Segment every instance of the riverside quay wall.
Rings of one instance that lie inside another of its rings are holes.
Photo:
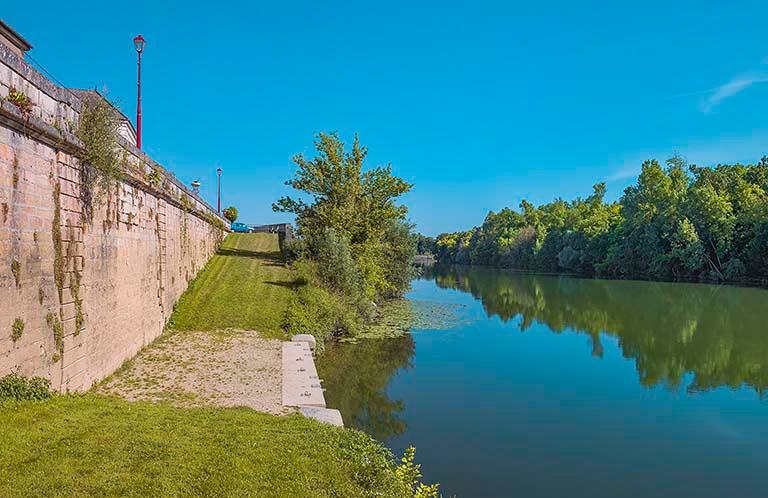
[[[122,172],[109,188],[85,188],[93,171],[79,161],[86,147],[74,134],[86,104],[75,93],[52,83],[11,50],[0,44],[0,377],[13,372],[49,378],[55,389],[81,392],[112,372],[161,333],[178,299],[226,234],[225,221],[207,204],[122,136],[118,141]]]

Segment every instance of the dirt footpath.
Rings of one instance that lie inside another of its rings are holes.
[[[225,330],[213,332],[177,332],[159,338],[110,377],[96,387],[97,393],[120,396],[129,400],[166,401],[178,406],[247,406],[259,411],[282,415],[291,411],[281,405],[281,341],[274,339],[262,339],[256,331]]]

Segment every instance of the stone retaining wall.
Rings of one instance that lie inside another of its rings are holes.
[[[78,159],[84,145],[73,135],[83,104],[63,88],[57,87],[0,43],[0,377],[13,371],[49,378],[57,390],[82,390],[108,375],[161,333],[179,297],[216,249],[225,233],[226,222],[210,207],[154,161],[121,138],[126,177],[106,192],[99,193],[91,214],[86,214],[87,197],[81,191],[82,168]],[[28,115],[4,98],[12,87],[25,93],[33,104]]]

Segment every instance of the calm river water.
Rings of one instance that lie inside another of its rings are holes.
[[[439,330],[417,329],[407,337],[334,346],[320,359],[318,367],[326,385],[328,406],[341,409],[346,424],[366,431],[399,453],[412,443],[429,482],[440,482],[443,496],[478,497],[767,497],[768,493],[768,296],[767,290],[693,284],[595,280],[517,274],[493,269],[436,267],[414,283],[409,298],[417,305],[441,309],[453,326]]]

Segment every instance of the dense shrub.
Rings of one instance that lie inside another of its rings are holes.
[[[361,299],[355,300],[341,293],[331,291],[319,284],[318,268],[322,265],[309,260],[301,259],[295,263],[294,267],[299,277],[300,284],[287,306],[283,326],[289,336],[296,334],[310,334],[314,335],[322,349],[324,342],[331,337],[345,335],[353,335],[359,331],[364,323],[369,317],[370,304]]]
[[[0,400],[42,400],[50,398],[52,394],[50,390],[50,382],[46,379],[39,377],[28,378],[15,373],[13,373],[1,378],[0,379]]]
[[[364,286],[361,275],[353,258],[348,240],[337,234],[333,228],[327,228],[320,231],[317,237],[310,241],[312,248],[312,258],[319,263],[314,266],[314,272],[319,284],[325,288],[343,295],[354,301],[360,298],[364,293]]]

